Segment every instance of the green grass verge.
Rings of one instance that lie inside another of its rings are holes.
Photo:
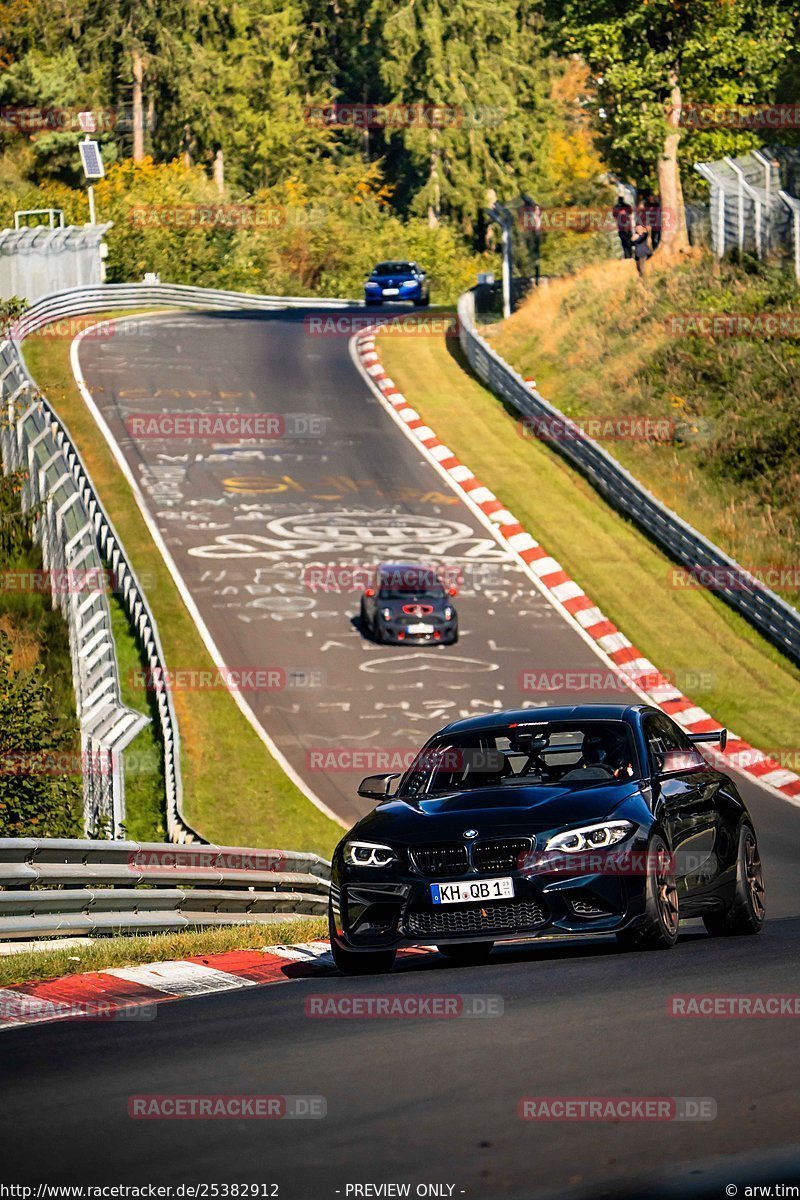
[[[129,838],[140,841],[164,841],[167,835],[164,805],[164,790],[163,753],[156,720],[156,705],[148,702],[149,695],[132,686],[134,672],[147,669],[126,610],[117,594],[110,596],[112,627],[120,673],[120,685],[123,702],[131,708],[144,713],[151,718],[151,723],[142,729],[123,756],[126,812],[125,835]]]
[[[340,827],[316,809],[282,771],[227,692],[217,690],[193,693],[175,692],[174,701],[180,733],[185,817],[212,842],[310,850],[328,856],[341,835]],[[161,635],[168,666],[214,670],[212,661],[166,565],[157,550],[130,489],[86,407],[73,378],[70,363],[70,341],[38,335],[25,339],[25,357],[32,375],[65,422],[77,444],[95,486],[139,576],[148,580],[147,595]],[[139,807],[134,784],[130,794],[136,805],[136,816],[130,827],[146,829],[153,816],[152,795],[144,782],[142,802]],[[124,679],[130,666],[138,665],[135,646],[123,639],[118,644]],[[97,320],[129,314],[97,314]],[[122,621],[118,614],[114,626],[120,633]],[[148,751],[145,743],[142,757],[146,760]],[[138,740],[130,748],[138,750]]]
[[[797,747],[796,713],[800,710],[800,671],[712,593],[699,589],[677,590],[671,583],[673,564],[656,546],[596,494],[588,482],[543,443],[521,435],[519,419],[471,374],[453,340],[435,337],[395,338],[380,337],[380,356],[388,373],[421,416],[563,566],[632,641],[663,672],[669,672],[692,699],[760,749],[775,750]]]
[[[0,986],[7,987],[16,984],[115,967],[217,954],[239,949],[259,949],[266,946],[316,940],[327,936],[327,922],[319,918],[303,918],[288,922],[227,926],[214,929],[165,934],[126,936],[122,935],[98,939],[90,944],[29,951],[0,956]]]

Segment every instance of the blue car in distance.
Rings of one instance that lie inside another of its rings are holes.
[[[387,261],[378,263],[365,282],[365,305],[378,306],[385,302],[413,302],[415,306],[427,306],[429,302],[429,286],[425,274],[415,262],[401,261]]]

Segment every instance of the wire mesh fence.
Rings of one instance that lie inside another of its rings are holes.
[[[778,146],[753,151],[738,158],[727,157],[719,161],[697,163],[694,168],[710,185],[709,217],[712,248],[718,259],[735,250],[740,256],[750,254],[762,260],[775,255],[791,265],[800,282],[800,221],[797,214],[800,203],[792,193],[800,178],[800,154],[792,149]]]

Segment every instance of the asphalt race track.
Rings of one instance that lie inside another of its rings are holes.
[[[277,688],[242,692],[244,700],[309,788],[348,823],[369,809],[354,792],[360,777],[416,747],[445,722],[495,709],[638,699],[621,687],[595,652],[533,586],[519,566],[383,411],[350,360],[347,337],[314,334],[314,309],[268,313],[178,314],[115,323],[113,337],[87,337],[80,346],[80,364],[93,397],[126,457],[152,516],[228,669],[273,671]],[[456,646],[377,646],[360,635],[357,622],[360,591],[341,576],[345,590],[329,591],[325,567],[407,559],[437,563],[464,576],[457,602],[462,637]],[[133,435],[136,417],[197,414],[277,414],[284,436],[248,443]],[[520,681],[526,671],[551,682],[551,690],[526,691]],[[193,687],[197,663],[172,664]],[[765,793],[742,778],[746,797]],[[782,814],[785,806],[768,794],[765,803]]]
[[[244,700],[312,791],[349,824],[370,806],[354,794],[360,777],[381,769],[383,755],[407,754],[446,721],[494,709],[541,705],[566,696],[563,687],[549,696],[519,690],[520,671],[608,674],[604,664],[533,586],[511,554],[494,539],[384,412],[350,361],[347,336],[315,336],[310,329],[311,312],[177,315],[119,325],[112,338],[85,339],[79,357],[89,388],[133,470],[147,504],[228,668],[277,670],[277,690],[243,690]],[[349,563],[368,569],[383,560],[436,562],[464,578],[457,601],[462,634],[456,646],[379,647],[361,636],[357,624],[361,588],[315,576],[320,567]],[[133,419],[159,413],[277,414],[296,435],[262,440],[261,444],[134,436]],[[586,688],[568,693],[573,699],[626,699],[630,693]],[[351,767],[353,752],[362,752],[361,766]]]
[[[710,939],[692,922],[671,952],[623,954],[613,940],[549,941],[497,949],[486,967],[454,967],[438,956],[405,960],[387,977],[306,979],[159,1006],[154,1021],[59,1024],[6,1032],[0,1041],[4,1063],[0,1142],[7,1180],[114,1183],[276,1182],[281,1200],[355,1196],[347,1185],[400,1183],[452,1185],[452,1197],[725,1196],[725,1186],[800,1182],[800,1102],[797,1024],[790,1018],[680,1019],[667,1012],[675,994],[800,993],[799,812],[786,801],[740,778],[760,835],[771,919],[757,938]],[[601,661],[541,597],[372,399],[348,356],[346,339],[310,337],[302,313],[159,316],[107,341],[86,339],[80,353],[88,384],[133,468],[179,570],[229,668],[276,667],[297,675],[298,686],[247,696],[257,717],[311,788],[344,819],[363,811],[353,792],[358,773],[313,771],[308,752],[321,747],[379,750],[412,746],[446,720],[495,707],[622,698],[620,692],[521,693],[520,669],[594,672]],[[458,600],[463,636],[454,648],[381,648],[364,641],[356,627],[358,592],[313,592],[303,581],[308,564],[425,556],[462,567],[467,583]],[[324,435],[247,447],[132,439],[125,423],[134,415],[164,411],[305,414],[324,418]],[[299,1094],[325,1097],[328,1116],[316,1121],[136,1121],[126,1115],[130,1095],[153,1094]],[[715,1105],[715,1119],[659,1122],[533,1122],[517,1116],[522,1097],[704,1097]],[[503,1015],[452,1019],[318,1019],[305,1015],[309,997],[418,994],[499,997]]]
[[[786,1178],[774,1165],[758,1170],[755,1164],[800,1141],[796,1021],[789,1019],[684,1019],[667,1016],[667,999],[675,994],[748,992],[797,993],[800,920],[773,920],[756,939],[715,940],[688,931],[671,952],[623,954],[613,942],[549,943],[497,951],[483,968],[453,968],[437,956],[398,968],[389,976],[305,980],[158,1006],[153,1022],[101,1024],[58,1024],[2,1033],[4,1100],[0,1124],[5,1180],[114,1183],[278,1182],[281,1200],[335,1200],[349,1183],[454,1183],[454,1196],[536,1198],[567,1194],[616,1196],[643,1180],[676,1178],[681,1196],[724,1196],[724,1184],[774,1183]],[[717,1119],[701,1122],[541,1123],[520,1121],[516,1107],[523,1096],[707,1096],[717,1103]],[[326,1097],[328,1114],[323,1120],[131,1120],[126,1107],[132,1094],[300,1094]],[[503,1016],[453,1019],[321,1019],[305,1016],[305,1000],[315,995],[477,994],[502,998]],[[800,1152],[789,1151],[792,1181],[798,1182]],[[651,1184],[635,1194],[661,1196]]]

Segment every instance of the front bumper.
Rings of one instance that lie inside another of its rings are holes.
[[[458,620],[432,623],[433,627],[430,631],[418,633],[409,631],[409,627],[395,622],[388,623],[381,620],[378,625],[378,633],[381,641],[387,644],[449,644],[456,640],[458,633]]]
[[[365,303],[380,301],[388,303],[408,302],[421,299],[421,288],[416,284],[409,288],[398,287],[394,289],[386,288],[377,288],[365,289]]]
[[[645,912],[645,882],[643,878],[602,875],[569,876],[531,875],[517,871],[497,872],[514,880],[514,899],[437,905],[431,902],[430,883],[442,881],[410,876],[379,882],[364,869],[347,868],[346,874],[333,881],[331,892],[332,925],[338,942],[350,951],[368,951],[424,945],[533,938],[548,934],[611,933],[638,922]],[[458,878],[476,883],[482,877],[472,873]]]

